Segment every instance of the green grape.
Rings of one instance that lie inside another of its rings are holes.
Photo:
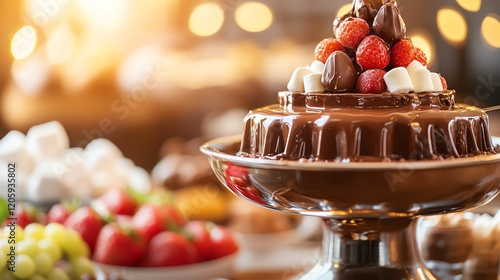
[[[86,243],[76,231],[69,229],[67,231],[67,242],[63,245],[63,249],[66,253],[70,259],[82,256],[88,258],[90,255],[90,250],[87,244]]]
[[[73,273],[77,276],[77,279],[80,279],[83,274],[94,275],[95,275],[93,263],[87,258],[85,257],[78,257],[71,260],[71,264],[73,269]]]
[[[54,263],[58,262],[62,257],[62,251],[60,247],[53,240],[49,238],[45,238],[41,240],[40,240],[38,244],[39,247],[41,251],[46,252],[51,258]]]
[[[67,230],[63,225],[56,223],[51,223],[45,226],[45,237],[50,238],[61,248],[64,248],[64,244],[68,242],[67,234]]]
[[[37,274],[46,275],[52,270],[54,266],[54,262],[48,253],[41,251],[34,255],[33,260],[35,264],[35,271]]]
[[[0,255],[0,272],[5,270],[6,266],[7,266],[7,262],[6,255],[5,256],[2,252]]]
[[[38,245],[38,241],[32,238],[25,238],[24,240],[20,241],[17,245],[17,253],[20,254],[24,254],[29,256],[32,257],[40,250]]]
[[[55,267],[53,271],[46,276],[47,280],[71,280],[71,279],[68,275],[63,269]]]
[[[14,276],[21,279],[25,279],[30,277],[35,274],[35,264],[31,257],[28,256],[23,254],[19,254],[16,259],[16,263],[15,270],[16,271],[12,272]]]
[[[10,251],[10,247],[13,246],[14,246],[14,244],[10,244],[8,243],[8,239],[3,238],[1,239],[0,240],[0,253],[5,255],[9,253]]]
[[[8,205],[6,200],[2,197],[0,197],[0,224],[2,224],[7,218],[9,214]]]
[[[32,223],[28,225],[24,228],[25,238],[28,237],[35,238],[33,239],[39,240],[43,239],[45,235],[45,226],[39,223]]]
[[[16,280],[16,278],[10,271],[6,270],[5,270],[1,272],[0,273],[0,279],[5,280]]]
[[[25,280],[45,280],[47,279],[43,276],[38,274],[36,274],[27,279]]]
[[[15,226],[15,238],[16,242],[22,241],[24,239],[25,235],[23,228],[19,226]],[[10,227],[6,226],[7,227],[4,227],[2,231],[2,235],[5,237],[9,237],[11,235],[11,231]]]
[[[56,267],[54,267],[52,271],[46,276],[47,280],[70,280],[70,278],[63,269]]]

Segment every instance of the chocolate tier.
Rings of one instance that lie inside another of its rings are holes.
[[[430,160],[465,157],[496,153],[489,132],[489,123],[487,114],[481,109],[454,102],[454,91],[449,91],[414,94],[344,94],[322,93],[301,93],[288,91],[279,93],[279,104],[271,105],[251,111],[244,119],[245,124],[239,155],[247,157],[274,159],[349,162],[365,162],[409,160]]]

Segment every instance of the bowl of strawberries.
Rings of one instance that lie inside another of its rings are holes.
[[[89,247],[91,256],[96,268],[96,275],[117,274],[123,279],[201,279],[223,277],[229,277],[236,260],[239,248],[235,238],[229,230],[223,226],[208,221],[198,220],[187,220],[173,205],[169,193],[161,191],[151,193],[147,195],[140,195],[121,189],[113,189],[94,200],[88,205],[72,209],[61,204],[53,205],[46,216],[49,221],[61,223],[79,233]]]

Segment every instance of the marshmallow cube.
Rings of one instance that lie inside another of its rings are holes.
[[[321,81],[322,76],[323,75],[318,73],[315,73],[307,75],[303,78],[304,87],[304,91],[306,92],[310,92],[314,93],[315,92],[322,92],[326,91]]]
[[[322,62],[318,60],[314,60],[309,67],[309,69],[316,73],[318,73],[322,74],[324,72],[325,64]]]
[[[0,141],[0,160],[6,163],[16,163],[16,171],[21,171],[27,173],[31,173],[33,170],[33,160],[26,150],[26,136],[22,133],[16,130],[12,130],[5,135]]]
[[[88,170],[84,168],[83,157],[84,149],[76,147],[78,148],[69,148],[60,159],[53,163],[53,166],[56,172],[66,189],[67,193],[74,197],[79,197],[83,199],[90,199],[94,187],[90,179]]]
[[[63,126],[58,121],[52,121],[50,122],[34,126],[27,131],[26,142],[26,148],[28,153],[33,157],[36,162],[40,162],[46,159],[62,155],[65,150],[69,148],[69,138]]]
[[[383,78],[386,83],[388,91],[394,94],[408,93],[414,90],[413,84],[409,74],[406,68],[402,67],[394,68],[386,73]]]
[[[409,74],[414,87],[414,91],[417,93],[424,92],[430,92],[434,90],[434,86],[432,80],[430,71],[426,69],[419,69],[409,73]]]
[[[413,60],[406,68],[408,72],[408,73],[412,73],[414,71],[422,69],[427,69],[426,67],[422,65],[419,61],[415,60]]]
[[[287,86],[288,90],[298,92],[304,92],[304,84],[303,79],[306,75],[315,73],[312,70],[306,67],[297,67],[293,73]]]
[[[49,160],[42,161],[35,169],[28,182],[27,191],[28,199],[34,202],[55,202],[59,201],[62,197],[66,197],[65,188],[60,178],[57,174],[54,165],[56,163],[54,160],[48,159]]]
[[[432,72],[431,74],[431,78],[434,89],[434,91],[442,91],[443,89],[442,83],[441,80],[440,75],[437,73]]]
[[[131,188],[137,192],[142,193],[149,193],[151,190],[152,184],[150,176],[147,171],[140,167],[136,166],[135,166],[129,174],[128,179],[128,184]]]
[[[115,144],[108,140],[103,138],[99,138],[92,141],[87,145],[83,153],[83,162],[86,169],[90,172],[101,172],[115,168],[114,167],[116,162],[121,158],[123,158],[123,154],[120,150]]]

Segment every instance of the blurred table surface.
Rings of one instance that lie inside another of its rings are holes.
[[[282,245],[278,245],[267,248],[243,248],[237,260],[235,270],[230,280],[252,280],[256,279],[263,280],[278,280],[287,279],[301,272],[306,271],[316,263],[319,257],[320,251],[320,241],[306,241],[294,244]]]

